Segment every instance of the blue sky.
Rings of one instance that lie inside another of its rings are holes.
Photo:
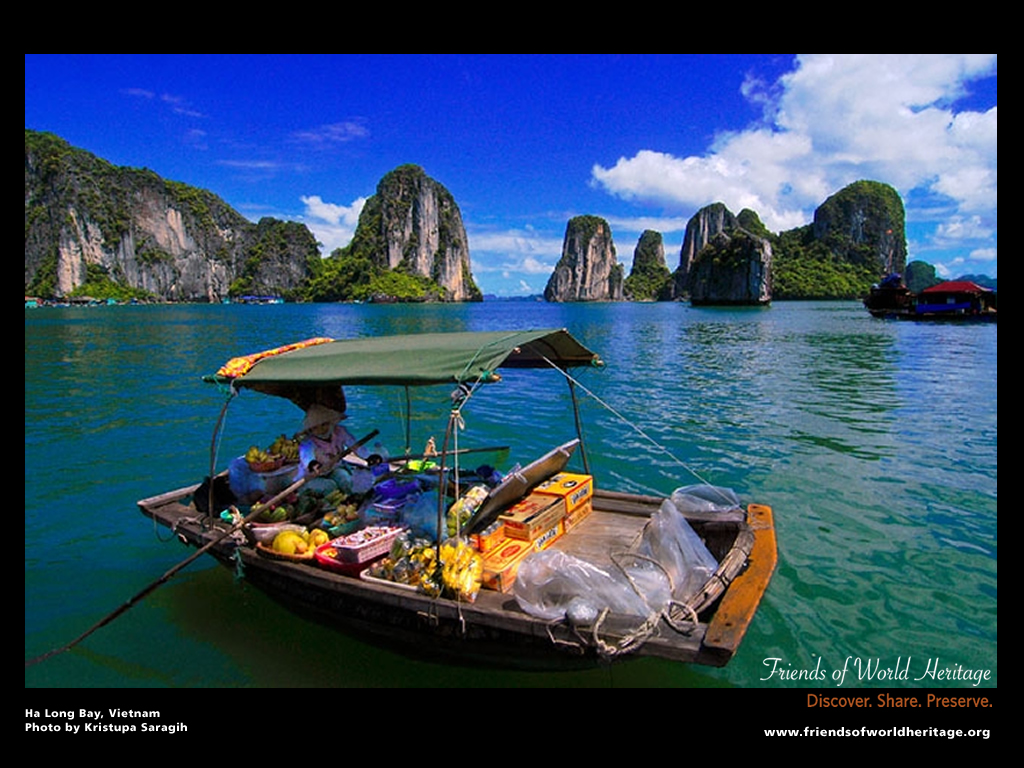
[[[266,216],[305,222],[328,254],[350,240],[363,204],[384,174],[403,163],[416,163],[455,196],[467,230],[474,276],[485,293],[504,295],[541,293],[561,251],[566,222],[575,215],[594,214],[610,222],[619,260],[629,269],[640,233],[649,228],[663,233],[669,269],[676,268],[687,220],[702,206],[721,201],[735,213],[750,207],[773,232],[807,224],[826,197],[859,178],[887,182],[899,191],[906,205],[909,257],[933,263],[942,277],[974,272],[997,277],[996,134],[996,54],[408,55],[205,55],[29,54],[25,58],[25,128],[50,132],[117,165],[149,168],[163,177],[208,189],[253,221]]]

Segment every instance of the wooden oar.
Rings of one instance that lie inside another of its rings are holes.
[[[63,647],[51,651],[25,662],[27,667],[51,657],[69,650],[97,630],[109,623],[132,607],[146,596],[181,570],[267,509],[272,507],[296,491],[309,481],[329,473],[340,460],[380,434],[378,429],[373,431],[339,454],[325,466],[311,465],[312,471],[267,501],[255,504],[248,515],[166,572],[159,578],[137,593],[121,606],[78,637]]]

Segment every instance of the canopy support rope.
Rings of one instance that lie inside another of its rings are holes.
[[[546,357],[541,357],[553,368],[561,373],[570,383],[580,387],[583,391],[646,440],[653,446],[692,475],[704,485],[720,494],[719,490],[696,471],[649,435],[641,428],[618,411],[573,377],[565,370],[554,363]],[[730,504],[732,501],[723,497]]]

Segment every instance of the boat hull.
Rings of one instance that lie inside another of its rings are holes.
[[[653,656],[683,662],[723,667],[735,654],[772,576],[777,558],[772,509],[756,504],[734,512],[687,516],[721,566],[694,607],[699,620],[680,631],[664,620],[635,647],[629,645],[629,634],[635,630],[635,621],[618,625],[613,618],[602,625],[597,646],[565,623],[554,623],[528,615],[518,605],[513,594],[483,589],[472,603],[428,596],[406,587],[332,572],[308,563],[288,562],[263,556],[236,533],[215,543],[207,552],[265,594],[297,614],[418,656],[441,656],[512,668],[575,668],[633,656]],[[575,555],[594,559],[615,545],[622,550],[639,533],[662,500],[654,497],[596,491],[593,512],[554,545]],[[202,516],[191,503],[192,487],[138,502],[142,513],[177,533],[182,542],[200,548],[223,536],[230,527],[218,518]],[[622,647],[624,652],[609,654],[608,649]]]

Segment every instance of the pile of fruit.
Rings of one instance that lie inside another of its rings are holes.
[[[293,438],[287,438],[284,434],[280,434],[270,446],[268,450],[270,454],[282,456],[284,464],[294,464],[299,462],[299,441]]]
[[[296,517],[295,507],[287,503],[281,503],[274,507],[265,509],[256,516],[255,521],[259,523],[276,523],[285,522]]]
[[[283,461],[282,457],[270,453],[270,452],[255,445],[251,445],[243,456],[253,472],[267,472],[278,468],[283,465]]]
[[[272,471],[286,464],[294,464],[299,462],[299,442],[282,434],[276,438],[268,448],[263,449],[256,445],[251,445],[245,453],[245,459],[253,471],[260,472]]]
[[[358,519],[358,511],[359,505],[355,497],[351,496],[340,490],[329,492],[322,500],[322,506],[324,510],[324,524],[328,527],[335,527]]]
[[[270,548],[277,553],[287,555],[297,555],[301,556],[310,555],[316,547],[327,542],[330,536],[324,531],[316,529],[312,531],[303,531],[303,532],[288,530],[278,533],[273,540]]]

